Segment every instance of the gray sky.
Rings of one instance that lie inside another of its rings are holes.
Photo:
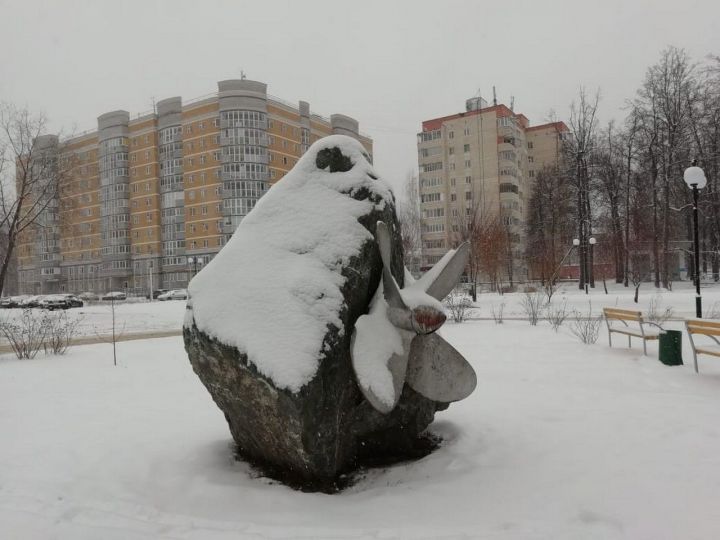
[[[591,90],[601,87],[600,119],[622,118],[624,100],[633,96],[646,71],[668,44],[683,47],[698,61],[710,53],[720,54],[720,2],[716,0],[503,1],[268,1],[66,1],[0,0],[0,99],[46,112],[54,129],[69,132],[95,128],[97,115],[120,108],[134,113],[151,110],[153,97],[157,100],[176,95],[188,99],[216,91],[216,81],[240,76],[241,68],[249,78],[267,82],[269,93],[292,102],[308,100],[313,111],[326,116],[339,111],[359,119],[361,130],[374,138],[376,169],[395,186],[401,186],[408,171],[417,167],[416,138],[422,120],[460,112],[466,99],[480,90],[489,100],[495,84],[500,101],[509,104],[511,95],[515,96],[515,110],[524,113],[533,124],[544,122],[552,109],[563,120],[581,83]]]

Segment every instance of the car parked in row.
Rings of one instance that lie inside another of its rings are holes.
[[[0,309],[7,309],[20,307],[21,303],[29,297],[28,295],[17,295],[19,296],[4,297],[0,299]]]
[[[161,301],[172,300],[187,300],[187,289],[174,289],[176,290],[171,290],[165,293],[158,296],[157,299]]]
[[[113,301],[124,300],[128,299],[126,293],[119,291],[112,291],[114,292],[109,292],[104,294],[101,298],[102,300],[106,301],[110,300]]]
[[[153,291],[152,296],[153,299],[158,299],[159,296],[163,294],[168,292],[168,290],[166,289],[157,289]],[[150,295],[149,293],[145,295],[146,299],[150,299]]]

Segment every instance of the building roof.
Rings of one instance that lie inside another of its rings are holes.
[[[484,113],[492,112],[495,111],[498,117],[502,117],[513,116],[514,114],[508,107],[502,104],[500,104],[484,108],[463,112],[461,112],[456,114],[428,120],[422,122],[422,131],[430,131],[438,129],[446,122],[464,117],[469,117]]]
[[[526,128],[526,131],[534,131],[546,129],[550,129],[551,128],[559,132],[565,132],[570,130],[565,123],[561,121],[556,122],[552,122],[530,127]]]
[[[422,131],[432,131],[440,128],[446,122],[462,118],[495,111],[497,117],[517,116],[527,131],[533,131],[552,128],[558,131],[570,131],[563,121],[547,123],[535,126],[528,127],[529,122],[526,116],[521,113],[515,113],[505,105],[499,104],[492,106],[483,108],[428,120],[422,122]]]

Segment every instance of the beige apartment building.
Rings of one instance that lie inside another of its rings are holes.
[[[43,154],[57,156],[60,182],[59,194],[42,215],[37,228],[22,235],[18,249],[18,287],[21,293],[41,293],[119,290],[144,294],[152,288],[184,288],[193,274],[217,254],[245,216],[272,185],[281,180],[314,141],[336,132],[357,138],[372,156],[372,139],[359,133],[357,120],[341,114],[334,114],[328,119],[311,112],[308,102],[293,104],[267,94],[266,84],[248,79],[219,81],[216,95],[187,101],[175,96],[158,102],[154,111],[133,117],[126,111],[112,111],[98,117],[98,129],[60,142],[53,134],[37,138],[36,145]]]
[[[422,121],[422,131],[417,135],[422,226],[422,267],[428,267],[436,262],[461,239],[463,227],[467,227],[468,221],[486,216],[500,217],[507,230],[512,252],[512,271],[516,280],[526,278],[527,271],[524,266],[525,226],[528,199],[534,177],[541,168],[559,162],[561,140],[569,130],[563,122],[555,122],[531,127],[526,117],[501,104],[490,106],[481,98],[471,98],[466,103],[466,111],[448,116]]]

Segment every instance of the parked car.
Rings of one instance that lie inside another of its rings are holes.
[[[25,308],[35,308],[39,307],[40,302],[44,297],[44,295],[36,295],[34,296],[30,296],[21,301],[18,307]]]
[[[102,300],[126,300],[127,296],[126,293],[118,291],[113,291],[115,292],[110,292],[106,293],[102,296]]]
[[[4,297],[0,300],[0,307],[5,309],[14,308],[20,307],[21,302],[29,297],[26,295],[22,295],[18,296]]]
[[[65,295],[58,294],[54,295],[48,295],[43,297],[38,303],[38,307],[52,311],[54,310],[61,309],[65,310],[70,308],[71,304]]]
[[[165,289],[158,289],[153,291],[153,295],[152,298],[154,299],[158,299],[159,296],[169,291]],[[147,294],[145,298],[150,299],[150,294]]]
[[[98,295],[92,292],[84,292],[77,295],[76,296],[80,299],[84,301],[97,301],[100,299]]]
[[[159,295],[157,299],[161,301],[170,300],[187,300],[187,289],[174,289],[176,290],[171,290],[163,294]]]
[[[75,295],[66,293],[61,296],[64,296],[68,302],[71,308],[72,307],[82,307],[84,306],[84,302],[79,298]]]

